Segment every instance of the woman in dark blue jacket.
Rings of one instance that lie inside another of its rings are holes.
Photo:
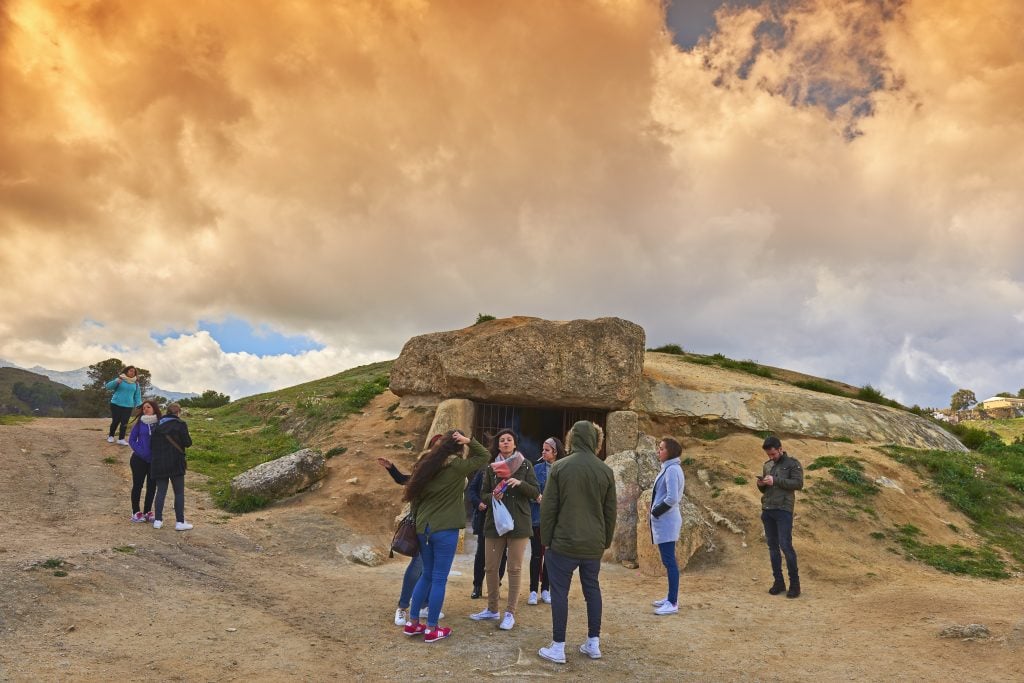
[[[184,480],[187,467],[185,449],[192,445],[187,425],[179,416],[181,407],[176,403],[171,403],[166,408],[167,414],[160,420],[154,429],[151,441],[151,451],[152,457],[150,474],[156,485],[154,529],[162,528],[162,514],[168,483],[173,487],[175,498],[176,531],[190,530],[194,526],[184,520]]]

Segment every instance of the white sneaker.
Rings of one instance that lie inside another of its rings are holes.
[[[666,600],[662,605],[658,607],[654,610],[654,614],[659,615],[665,615],[676,614],[678,611],[678,606],[671,603]]]
[[[186,531],[192,529],[193,525],[187,522],[176,522],[175,527],[175,531]]]
[[[579,651],[592,659],[600,659],[602,656],[599,646],[599,642],[597,638],[589,638],[587,641],[580,645]]]
[[[542,601],[546,604],[551,604],[551,598],[550,591],[544,589],[541,593],[541,597]]]
[[[115,442],[119,445],[125,446],[129,445],[128,441],[124,439],[120,439]]]
[[[497,612],[493,612],[485,608],[483,611],[470,615],[470,619],[479,621],[482,620],[496,620],[501,618],[503,616]]]
[[[528,602],[529,605],[538,605],[538,595],[536,591],[531,591],[529,595]]]
[[[408,618],[408,610],[401,608],[397,608],[395,612],[394,622],[396,626],[404,626]]]
[[[158,529],[162,528],[163,522],[160,520],[154,520],[153,525],[153,529]]]
[[[656,607],[660,607],[663,605],[667,602],[668,602],[667,598],[663,598],[661,599],[652,601],[652,606]]]
[[[538,655],[543,658],[550,661],[561,664],[565,664],[566,660],[564,650],[564,642],[562,643],[552,642],[550,646],[538,650]]]
[[[109,443],[113,443],[115,442],[115,438],[112,436],[108,436],[107,438],[107,442]]]
[[[505,612],[504,617],[501,622],[499,626],[500,630],[512,630],[515,624],[515,619],[513,614],[509,612]]]
[[[423,620],[427,619],[429,614],[429,607],[424,607],[420,609],[419,616],[422,621]],[[445,614],[441,610],[438,615],[438,619],[439,621],[444,618]]]

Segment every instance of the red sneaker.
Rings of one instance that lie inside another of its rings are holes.
[[[423,635],[426,629],[426,625],[422,623],[417,623],[409,622],[404,626],[403,633],[407,636],[412,636]]]
[[[435,627],[432,631],[427,629],[424,633],[424,643],[431,643],[448,637],[451,635],[452,629],[447,627]]]

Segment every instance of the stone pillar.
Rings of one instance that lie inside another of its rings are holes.
[[[638,415],[632,411],[612,411],[607,414],[605,434],[606,438],[605,449],[609,456],[619,452],[635,450],[639,433]]]
[[[427,448],[430,440],[435,434],[442,434],[457,428],[470,436],[471,434],[475,410],[475,405],[472,401],[465,399],[448,399],[441,402],[437,407],[432,425],[426,436],[423,448]]]
[[[612,469],[615,479],[617,511],[617,518],[611,546],[605,551],[602,560],[609,562],[635,562],[637,555],[637,501],[640,491],[637,481],[637,465],[632,451],[618,453],[608,457],[606,464]]]

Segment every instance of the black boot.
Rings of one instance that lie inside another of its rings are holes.
[[[787,598],[798,598],[801,592],[799,579],[795,580],[791,580],[789,589],[786,594]]]
[[[786,587],[785,582],[781,579],[776,579],[774,584],[767,592],[772,595],[777,595],[786,591]]]
[[[472,598],[470,599],[477,599],[481,597],[482,596],[482,592],[480,587],[474,587],[470,597]]]

